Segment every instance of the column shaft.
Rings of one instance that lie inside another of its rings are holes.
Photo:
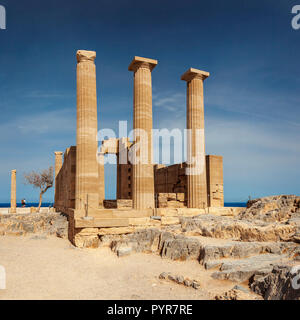
[[[189,208],[207,208],[207,193],[206,170],[205,147],[204,120],[203,82],[203,80],[209,76],[209,73],[194,69],[190,69],[181,79],[187,81],[187,130],[188,128],[187,142],[187,200]]]
[[[97,150],[98,145],[97,138],[97,103],[96,80],[96,68],[94,62],[97,53],[90,51],[77,51],[77,58],[78,62],[77,67],[77,142],[76,165],[76,209],[81,210],[85,209],[85,206],[88,201],[89,208],[97,209],[99,206],[99,184],[98,173]]]
[[[12,170],[11,173],[11,208],[10,213],[16,213],[16,170]]]
[[[133,124],[135,132],[134,135],[134,142],[138,151],[135,152],[136,156],[140,158],[140,162],[133,163],[133,178],[132,189],[133,209],[146,209],[155,207],[154,196],[154,175],[152,159],[153,154],[152,139],[152,83],[151,72],[157,64],[158,61],[144,58],[135,57],[129,68],[130,71],[134,71],[134,115]]]

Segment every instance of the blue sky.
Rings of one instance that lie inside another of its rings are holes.
[[[75,144],[76,128],[76,49],[97,50],[97,74],[99,127],[117,128],[119,120],[128,120],[132,126],[132,108],[133,74],[126,70],[134,55],[157,59],[159,63],[153,74],[153,110],[154,128],[185,128],[185,84],[179,77],[190,67],[210,71],[211,77],[205,81],[205,104],[206,148],[208,154],[218,154],[224,157],[224,187],[226,201],[244,201],[250,196],[257,197],[275,194],[299,194],[300,186],[300,31],[291,29],[292,7],[300,2],[285,0],[234,0],[138,1],[66,0],[62,1],[0,0],[7,10],[7,30],[0,30],[0,202],[8,202],[10,195],[10,169],[18,169],[18,200],[24,197],[29,201],[37,200],[37,193],[29,186],[23,186],[23,172],[46,168],[54,163],[54,152]],[[107,171],[106,197],[113,198],[115,191],[115,168],[109,167]],[[53,189],[44,196],[46,200],[53,200]]]

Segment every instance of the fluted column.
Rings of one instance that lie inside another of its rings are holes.
[[[76,210],[83,210],[88,201],[89,209],[95,209],[99,207],[99,184],[98,173],[97,150],[98,145],[97,138],[97,103],[96,80],[96,69],[94,61],[96,57],[96,52],[80,50],[77,53],[77,133],[76,173]]]
[[[54,206],[55,208],[58,204],[59,198],[59,185],[57,177],[62,167],[63,161],[63,152],[55,152],[55,201]]]
[[[154,196],[154,174],[152,160],[153,155],[152,138],[152,82],[151,73],[157,64],[158,62],[155,60],[139,57],[135,57],[129,67],[129,71],[134,71],[134,117],[133,121],[134,133],[134,141],[135,159],[133,165],[133,176],[132,189],[133,209],[146,209],[155,207]]]
[[[16,170],[12,170],[11,173],[11,206],[10,213],[16,213]]]
[[[206,162],[205,155],[205,146],[204,123],[204,110],[203,87],[203,81],[210,76],[208,72],[203,71],[191,68],[183,75],[181,79],[187,82],[187,152],[187,192],[188,208],[207,208],[207,202]]]

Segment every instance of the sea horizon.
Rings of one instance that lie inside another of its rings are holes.
[[[225,202],[224,207],[246,207],[247,205],[247,203],[245,202]],[[44,202],[43,204],[42,202],[42,207],[53,207],[54,202]],[[10,207],[10,203],[6,202],[2,202],[4,203],[0,203],[0,208],[8,208]],[[32,202],[30,202],[26,204],[26,207],[38,207],[38,203]],[[22,207],[22,205],[21,203],[17,203],[17,207]]]

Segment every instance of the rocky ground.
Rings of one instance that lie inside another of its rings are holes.
[[[124,235],[112,238],[101,237],[102,243],[111,243],[111,249],[120,256],[127,255],[133,252],[150,252],[158,254],[164,259],[179,261],[195,260],[207,270],[213,271],[210,276],[215,279],[230,281],[238,285],[243,284],[265,299],[300,299],[300,286],[296,285],[292,286],[293,279],[297,279],[299,271],[295,275],[292,271],[300,264],[300,197],[292,196],[278,196],[259,199],[250,202],[247,208],[236,217],[223,217],[212,215],[201,215],[190,218],[181,218],[179,225],[169,226],[162,230],[154,229],[141,230],[130,235]],[[216,299],[244,299],[245,295],[235,288],[221,296],[216,296]]]
[[[197,261],[190,260],[184,263],[161,258],[157,255],[141,253],[136,253],[120,258],[108,248],[88,249],[80,249],[73,246],[67,241],[54,236],[34,234],[20,237],[10,236],[0,237],[0,264],[6,268],[6,290],[0,290],[0,300],[7,299],[93,299],[140,300],[156,299],[171,300],[202,300],[213,299],[217,295],[222,295],[224,291],[229,291],[234,287],[230,281],[217,280],[210,277],[210,271],[206,271]],[[180,276],[191,281],[199,283],[200,286],[188,286],[166,279],[159,278],[164,271],[171,274],[175,277]],[[251,291],[244,285],[243,290]],[[252,297],[257,295],[251,293]]]
[[[174,292],[180,292],[180,298],[231,300],[260,299],[272,300],[291,299],[300,300],[300,267],[300,201],[300,197],[292,196],[278,196],[259,199],[249,202],[248,207],[237,216],[233,217],[227,217],[203,214],[195,217],[182,217],[178,223],[160,228],[143,228],[130,234],[116,235],[100,235],[100,248],[93,251],[111,250],[120,263],[132,261],[137,257],[146,256],[144,268],[139,269],[140,274],[135,276],[142,278],[148,267],[147,263],[161,261],[159,268],[154,268],[157,272],[148,276],[153,280],[174,288]],[[66,217],[58,214],[43,217],[34,215],[31,222],[23,221],[22,217],[0,217],[0,233],[7,234],[18,232],[26,234],[36,231],[41,232],[45,235],[55,235],[66,238],[67,230],[67,224]],[[122,284],[133,288],[139,284],[126,283]],[[156,297],[158,299],[166,298],[163,294]],[[142,299],[153,297],[142,295]],[[193,291],[192,298],[188,295]]]
[[[38,233],[46,235],[55,235],[61,238],[67,238],[68,232],[68,221],[66,215],[58,213],[35,213],[33,214],[6,214],[0,215],[0,236],[8,235],[9,236],[24,236],[29,234]]]

